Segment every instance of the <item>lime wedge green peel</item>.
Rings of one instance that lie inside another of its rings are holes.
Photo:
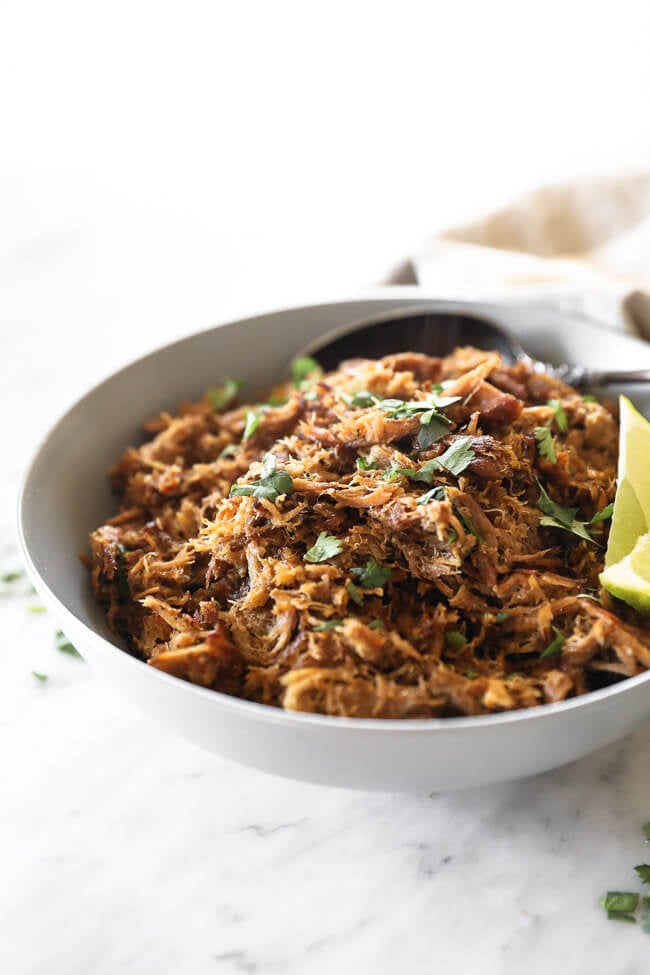
[[[642,612],[650,613],[650,424],[634,407],[626,397],[620,397],[620,440],[617,490],[605,563],[606,569],[600,574],[600,582],[605,590]]]

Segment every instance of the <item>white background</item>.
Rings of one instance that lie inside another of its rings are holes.
[[[13,498],[20,471],[40,431],[82,390],[147,347],[247,310],[353,292],[381,279],[392,265],[435,230],[476,216],[545,181],[649,166],[650,8],[646,3],[192,3],[86,3],[1,3],[0,10],[0,396],[4,424],[0,514],[2,567],[14,564]],[[3,638],[0,650],[0,961],[8,975],[110,975],[114,972],[347,972],[430,972],[432,959],[461,971],[540,973],[564,957],[566,975],[583,975],[581,942],[592,945],[589,971],[642,973],[649,945],[642,932],[607,928],[594,903],[605,886],[630,884],[629,869],[642,855],[637,828],[649,815],[646,730],[622,751],[614,749],[543,780],[436,801],[410,797],[367,797],[286,784],[220,763],[148,724],[91,677],[82,663],[55,654],[50,618],[26,614],[27,595],[1,602]],[[31,668],[50,674],[47,685],[35,684]]]
[[[539,183],[575,175],[645,166],[650,158],[650,127],[647,122],[650,9],[644,2],[461,2],[197,3],[33,3],[4,1],[0,28],[0,268],[11,292],[0,313],[10,326],[25,321],[63,329],[71,318],[84,316],[90,330],[127,324],[134,331],[148,317],[189,330],[246,305],[356,287],[379,279],[392,262],[438,228],[473,217]],[[27,276],[14,303],[17,269]],[[48,295],[47,315],[33,303]]]

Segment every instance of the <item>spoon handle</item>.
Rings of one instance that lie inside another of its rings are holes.
[[[605,386],[615,384],[629,384],[650,382],[650,369],[630,370],[596,370],[570,366],[565,369],[556,370],[556,374],[559,373],[561,378],[570,385],[582,387],[589,386]]]

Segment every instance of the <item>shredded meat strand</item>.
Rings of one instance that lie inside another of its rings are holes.
[[[283,708],[342,716],[401,718],[484,714],[559,701],[650,669],[650,632],[642,618],[598,589],[609,523],[591,525],[592,543],[540,520],[538,479],[556,504],[577,509],[577,519],[587,522],[614,498],[618,434],[612,414],[551,376],[532,372],[526,363],[507,367],[496,354],[460,348],[443,360],[410,353],[346,362],[305,389],[277,386],[253,433],[243,441],[249,405],[235,405],[218,413],[207,397],[149,421],[143,446],[128,448],[110,476],[120,502],[118,513],[91,535],[91,582],[111,626],[133,653],[160,670],[220,692]],[[380,400],[419,401],[442,387],[442,396],[458,398],[442,408],[448,420],[438,439],[421,440],[423,410],[393,414]],[[291,478],[292,490],[276,497],[230,496],[231,485],[259,482],[265,454]],[[335,538],[341,551],[315,563],[304,558],[322,532]],[[455,474],[439,462],[453,446],[472,449],[462,470]],[[534,432],[548,426],[555,444],[556,462],[539,455]],[[560,399],[569,427],[561,430],[548,399]],[[383,571],[362,585],[361,573],[373,560]],[[353,406],[359,390],[373,395]],[[413,475],[428,468],[431,482]]]

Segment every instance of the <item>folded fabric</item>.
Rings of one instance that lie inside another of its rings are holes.
[[[547,187],[534,192],[513,205],[466,226],[452,229],[430,240],[390,274],[387,284],[419,284],[429,293],[449,298],[494,299],[550,304],[602,324],[625,329],[650,340],[650,172],[617,179],[599,180]]]

